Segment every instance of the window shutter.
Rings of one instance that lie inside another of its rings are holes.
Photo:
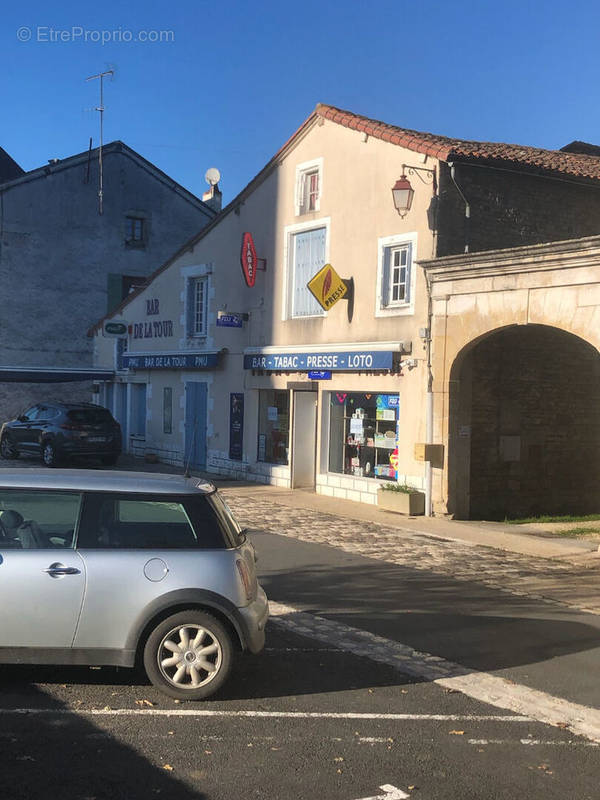
[[[292,316],[312,316],[323,315],[323,311],[308,289],[306,283],[325,265],[326,228],[320,228],[300,233],[294,235],[294,259],[293,266],[294,272],[292,306]]]
[[[406,273],[406,278],[405,299],[406,303],[411,303],[410,289],[411,291],[412,266],[412,242],[409,242],[407,248]]]
[[[194,297],[194,289],[195,291],[194,279],[187,279],[187,306],[186,323],[187,337],[193,337],[194,315],[195,306]]]
[[[390,272],[391,248],[388,247],[384,249],[381,295],[381,306],[384,308],[388,306],[390,302],[390,278],[391,280]]]

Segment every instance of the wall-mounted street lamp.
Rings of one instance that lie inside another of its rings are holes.
[[[403,217],[407,214],[411,207],[414,195],[414,191],[406,174],[413,175],[417,175],[422,182],[433,186],[434,195],[437,191],[437,181],[435,169],[431,169],[427,168],[402,164],[402,175],[396,182],[392,188],[392,192],[394,205],[400,216]],[[425,178],[419,173],[424,172],[429,177]]]

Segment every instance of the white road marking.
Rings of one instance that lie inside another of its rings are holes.
[[[520,739],[519,744],[527,746],[557,746],[600,747],[598,743],[589,741],[584,742],[572,740],[551,740],[529,739]],[[468,743],[475,746],[498,745],[505,745],[514,744],[515,740],[499,739],[469,739]]]
[[[481,721],[530,723],[536,721],[532,718],[520,715],[469,715],[447,714],[410,714],[343,712],[303,712],[201,709],[158,709],[154,708],[84,709],[72,708],[0,708],[0,716],[22,715],[41,716],[61,716],[65,715],[103,717],[130,716],[149,717],[232,717],[310,719],[339,719],[408,721],[440,721],[477,722]]]
[[[361,800],[405,800],[411,797],[403,791],[389,784],[386,784],[379,787],[385,794],[358,799]]]
[[[322,641],[356,655],[389,665],[408,675],[428,680],[446,688],[457,690],[474,699],[521,714],[544,723],[568,728],[572,732],[600,743],[600,710],[574,703],[538,690],[527,687],[487,673],[474,671],[434,655],[419,652],[408,646],[372,633],[282,604],[269,601],[271,620],[276,624],[294,633]]]

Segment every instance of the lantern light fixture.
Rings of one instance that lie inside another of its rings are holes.
[[[392,188],[392,192],[394,205],[400,216],[403,217],[410,211],[414,195],[414,191],[408,178],[406,172],[410,175],[417,175],[422,182],[433,186],[434,195],[437,191],[436,170],[423,167],[411,166],[404,164],[402,166],[402,175],[396,182]],[[424,178],[420,173],[426,173],[427,178]]]

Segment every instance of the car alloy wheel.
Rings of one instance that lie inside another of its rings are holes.
[[[57,463],[58,459],[55,447],[50,441],[47,441],[42,444],[42,459],[44,464],[49,467],[54,467]]]
[[[5,435],[0,442],[0,455],[5,459],[14,459],[18,457],[18,452],[14,446],[9,439],[8,435]]]
[[[171,616],[158,625],[149,637],[144,650],[144,665],[150,681],[167,694],[178,699],[201,700],[213,694],[223,685],[231,669],[233,652],[231,638],[221,623],[208,613],[194,610],[188,610]]]

